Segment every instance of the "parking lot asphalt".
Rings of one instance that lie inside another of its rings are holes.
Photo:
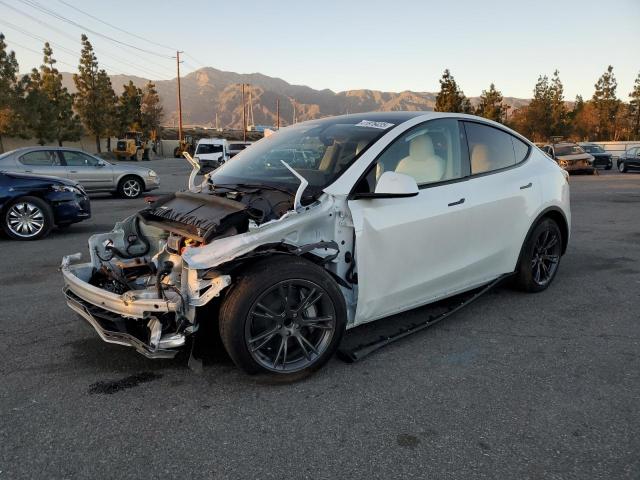
[[[67,308],[61,294],[62,280],[57,269],[63,254],[87,251],[87,236],[110,229],[115,221],[145,206],[143,200],[121,200],[103,194],[92,198],[93,218],[32,244],[0,238],[0,479],[37,478],[358,478],[565,478],[587,479],[640,478],[640,174],[604,173],[599,176],[571,177],[573,221],[572,238],[553,286],[541,294],[529,295],[501,287],[440,324],[386,348],[357,364],[345,364],[336,358],[313,377],[293,385],[275,385],[241,373],[223,353],[208,358],[200,375],[188,369],[184,358],[150,361],[130,349],[103,343],[95,332]],[[185,187],[188,168],[182,160],[167,159],[150,162],[162,179],[161,193]],[[427,315],[423,308],[400,315],[417,321]],[[397,318],[382,319],[381,324],[392,327]]]

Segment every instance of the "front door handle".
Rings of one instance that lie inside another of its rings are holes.
[[[521,186],[520,187],[521,191],[522,190],[532,187],[532,183],[531,182],[525,185]]]
[[[465,202],[465,198],[461,198],[461,199],[455,202],[449,203],[448,205],[449,207],[459,205],[464,203]]]
[[[70,173],[79,173],[77,171],[73,170],[71,170]]]

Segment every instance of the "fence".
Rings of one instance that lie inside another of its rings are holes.
[[[33,139],[23,139],[15,137],[2,137],[2,142],[5,152],[23,147],[27,147],[38,146],[37,142]],[[90,153],[97,153],[95,137],[87,136],[83,136],[80,141],[74,142],[63,142],[64,147],[78,148]],[[106,153],[107,150],[107,138],[101,138],[101,150]],[[112,136],[111,143],[111,147],[114,148],[116,144],[117,139]],[[46,143],[45,146],[58,146],[57,142],[52,142],[50,143]]]

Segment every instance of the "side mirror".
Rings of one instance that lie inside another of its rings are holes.
[[[99,160],[97,164],[95,165],[98,167],[104,167],[106,164],[107,163],[103,160]]]
[[[416,196],[419,192],[418,186],[414,178],[411,176],[391,171],[383,173],[378,180],[374,193],[359,193],[354,195],[354,198],[399,198]]]

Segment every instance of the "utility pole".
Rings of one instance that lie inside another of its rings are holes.
[[[180,71],[180,55],[181,51],[176,51],[177,71],[177,96],[178,102],[179,124],[178,139],[181,145],[183,136],[182,106],[181,101],[181,94]]]
[[[279,97],[276,101],[277,119],[277,130],[279,130],[280,126],[280,106]]]
[[[243,132],[243,142],[246,142],[246,120],[245,89],[245,85],[246,84],[242,83],[242,110]]]

